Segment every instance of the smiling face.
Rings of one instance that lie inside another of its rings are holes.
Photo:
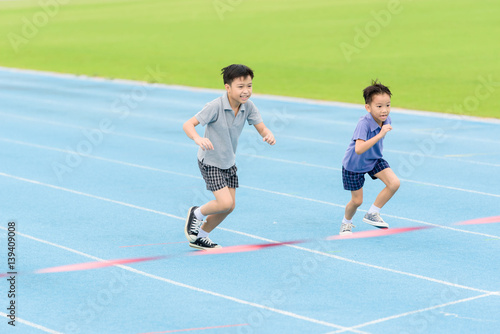
[[[383,122],[385,122],[390,112],[390,105],[391,99],[388,94],[384,93],[385,94],[379,94],[373,95],[372,100],[369,104],[365,104],[365,108],[372,116],[379,126],[382,126]]]
[[[242,104],[246,103],[252,94],[252,79],[250,75],[245,77],[240,77],[236,78],[232,81],[230,85],[225,83],[225,87],[227,91],[229,101],[232,107],[238,106]]]

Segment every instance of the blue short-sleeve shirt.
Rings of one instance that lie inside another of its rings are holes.
[[[368,113],[361,117],[354,132],[352,139],[346,151],[342,164],[345,169],[352,172],[364,173],[372,170],[375,166],[378,160],[383,157],[382,150],[383,152],[383,142],[384,138],[380,139],[374,146],[362,154],[358,155],[355,151],[355,146],[356,140],[360,139],[366,141],[380,133],[381,128],[375,121],[370,113]],[[391,124],[391,118],[388,116],[386,120],[383,124]]]
[[[202,126],[206,126],[204,137],[209,139],[214,146],[214,150],[204,151],[200,148],[198,152],[198,160],[205,164],[217,167],[221,169],[227,169],[232,167],[235,163],[235,155],[239,138],[246,120],[249,125],[255,125],[262,122],[262,118],[256,106],[249,100],[244,104],[241,105],[236,117],[229,103],[227,92],[224,95],[206,104],[204,108],[199,112],[195,116]]]

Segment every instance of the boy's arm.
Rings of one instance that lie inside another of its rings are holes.
[[[376,144],[380,139],[384,138],[387,133],[388,132],[392,130],[392,126],[390,124],[386,124],[382,126],[380,133],[370,139],[366,141],[361,139],[356,140],[355,147],[355,153],[359,155],[363,154],[364,153]]]
[[[183,129],[184,131],[190,139],[194,140],[195,143],[203,149],[201,150],[214,150],[214,148],[211,142],[208,138],[200,137],[195,128],[198,124],[200,124],[196,117],[193,117],[187,121],[183,124]]]
[[[258,132],[263,138],[263,140],[271,145],[274,145],[276,141],[273,134],[272,133],[264,124],[262,121],[261,123],[255,124],[254,125],[254,126]]]

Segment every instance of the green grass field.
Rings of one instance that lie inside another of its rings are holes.
[[[214,88],[222,88],[221,68],[232,63],[245,63],[255,70],[254,92],[358,103],[363,103],[360,91],[376,77],[393,90],[393,106],[412,109],[446,112],[500,118],[500,23],[500,2],[496,0],[471,1],[459,0],[383,0],[159,0],[123,1],[43,0],[39,1],[0,1],[0,66],[23,68],[115,78],[143,80],[147,77],[147,68],[159,68],[164,74],[162,83]]]

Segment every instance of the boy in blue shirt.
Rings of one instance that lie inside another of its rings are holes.
[[[271,145],[275,145],[275,139],[273,134],[264,124],[257,108],[249,99],[252,93],[252,80],[254,76],[253,71],[247,66],[234,64],[222,69],[223,80],[226,91],[224,95],[206,104],[204,108],[193,117],[183,124],[183,129],[189,138],[193,140],[200,147],[198,151],[198,165],[205,181],[207,189],[213,192],[215,199],[199,207],[195,206],[190,208],[187,215],[184,231],[191,247],[198,249],[204,249],[221,248],[210,240],[208,236],[235,208],[235,191],[238,185],[237,169],[235,163],[235,154],[239,137],[242,131],[245,121],[254,126],[265,142]],[[199,136],[195,128],[199,124],[206,127],[204,138]]]
[[[385,135],[392,130],[390,115],[390,102],[392,94],[389,88],[373,80],[372,84],[363,90],[363,96],[365,100],[365,109],[369,113],[360,118],[342,162],[342,172],[344,189],[351,191],[351,201],[346,205],[345,214],[341,225],[340,234],[351,234],[353,229],[352,218],[363,201],[363,187],[365,179],[364,174],[368,173],[372,179],[380,179],[386,186],[379,194],[363,219],[364,222],[379,228],[388,228],[388,224],[380,217],[380,209],[386,204],[399,188],[401,183],[386,161],[382,158],[383,142]]]

